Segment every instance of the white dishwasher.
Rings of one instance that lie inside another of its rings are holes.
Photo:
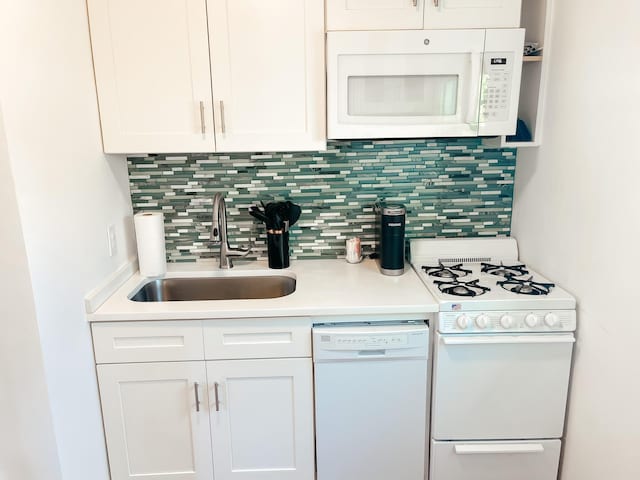
[[[357,323],[317,325],[313,329],[313,347],[315,386],[317,473],[317,480],[424,480],[426,471],[428,366],[429,329],[424,321],[409,322]]]

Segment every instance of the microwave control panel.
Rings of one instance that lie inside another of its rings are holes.
[[[509,109],[510,103],[512,82],[514,59],[513,52],[486,52],[484,56],[483,77],[480,107],[480,122],[501,122],[509,120]]]

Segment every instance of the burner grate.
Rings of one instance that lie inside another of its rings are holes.
[[[525,265],[521,264],[515,265],[506,265],[502,262],[500,262],[500,265],[496,265],[489,263],[481,262],[481,272],[504,277],[508,278],[512,276],[518,276],[525,275],[529,273]]]
[[[553,283],[545,283],[533,281],[533,277],[532,276],[527,279],[519,279],[511,276],[506,278],[506,280],[497,282],[503,289],[519,294],[528,295],[548,295],[555,286]]]
[[[422,266],[422,269],[430,276],[441,278],[456,279],[467,275],[472,273],[472,271],[467,269],[462,268],[462,264],[452,265],[454,266],[445,266],[440,262],[439,266]]]
[[[468,297],[472,297],[479,296],[491,290],[484,286],[478,284],[479,280],[476,279],[468,282],[462,282],[458,280],[455,280],[451,282],[439,281],[434,281],[435,285],[437,285],[441,292],[450,295]]]

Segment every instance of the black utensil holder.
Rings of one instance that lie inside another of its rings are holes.
[[[289,232],[280,231],[276,231],[272,233],[267,232],[268,267],[274,269],[281,269],[289,267]]]

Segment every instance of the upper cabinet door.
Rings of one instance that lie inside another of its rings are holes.
[[[206,152],[215,151],[208,42],[206,0],[88,0],[89,17],[104,148],[105,153]]]
[[[423,25],[423,10],[424,2],[429,0],[326,0],[327,16],[327,30],[375,30],[398,29],[421,29]]]
[[[425,0],[424,29],[469,28],[514,28],[520,26],[521,0]]]
[[[97,367],[106,439],[112,480],[212,480],[213,472],[205,367],[205,362],[166,362],[160,363],[109,364]]]
[[[326,149],[325,118],[324,28],[324,0],[207,0],[208,8],[217,150],[225,152],[282,150],[286,151]]]

